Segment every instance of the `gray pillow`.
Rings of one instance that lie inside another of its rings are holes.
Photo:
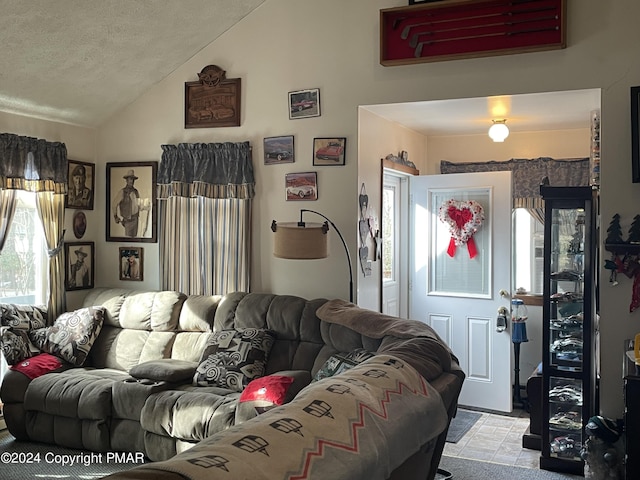
[[[133,377],[140,379],[149,379],[157,381],[165,381],[175,383],[188,380],[190,384],[199,363],[181,360],[171,359],[160,359],[158,360],[148,361],[137,365],[130,369],[129,374]]]

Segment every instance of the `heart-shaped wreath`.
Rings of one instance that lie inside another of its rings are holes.
[[[452,257],[455,255],[456,247],[461,246],[466,244],[469,252],[470,258],[474,258],[477,254],[477,249],[474,241],[473,236],[481,226],[484,219],[484,213],[483,208],[477,201],[458,201],[451,199],[444,202],[439,209],[439,219],[443,222],[449,225],[451,240],[447,252]]]

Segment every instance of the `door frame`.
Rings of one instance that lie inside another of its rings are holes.
[[[409,291],[410,287],[409,282],[409,257],[410,245],[409,241],[410,225],[410,218],[409,177],[420,175],[419,169],[407,165],[382,158],[381,163],[380,188],[380,224],[382,227],[384,211],[382,207],[383,197],[382,193],[384,189],[385,179],[385,175],[390,175],[400,178],[400,192],[399,217],[401,221],[400,230],[400,238],[405,240],[395,245],[401,247],[398,257],[399,298],[400,302],[399,309],[400,317],[409,318]],[[384,281],[381,269],[379,277],[380,299],[379,311],[383,312],[384,302]]]

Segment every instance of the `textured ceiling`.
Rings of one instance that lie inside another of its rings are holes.
[[[265,1],[256,0],[0,0],[0,111],[91,127],[97,126],[160,81]]]

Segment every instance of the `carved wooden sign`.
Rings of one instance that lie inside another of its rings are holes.
[[[216,65],[208,65],[198,74],[199,80],[185,83],[185,128],[203,128],[240,126],[241,94],[241,78],[227,79],[225,71]]]

